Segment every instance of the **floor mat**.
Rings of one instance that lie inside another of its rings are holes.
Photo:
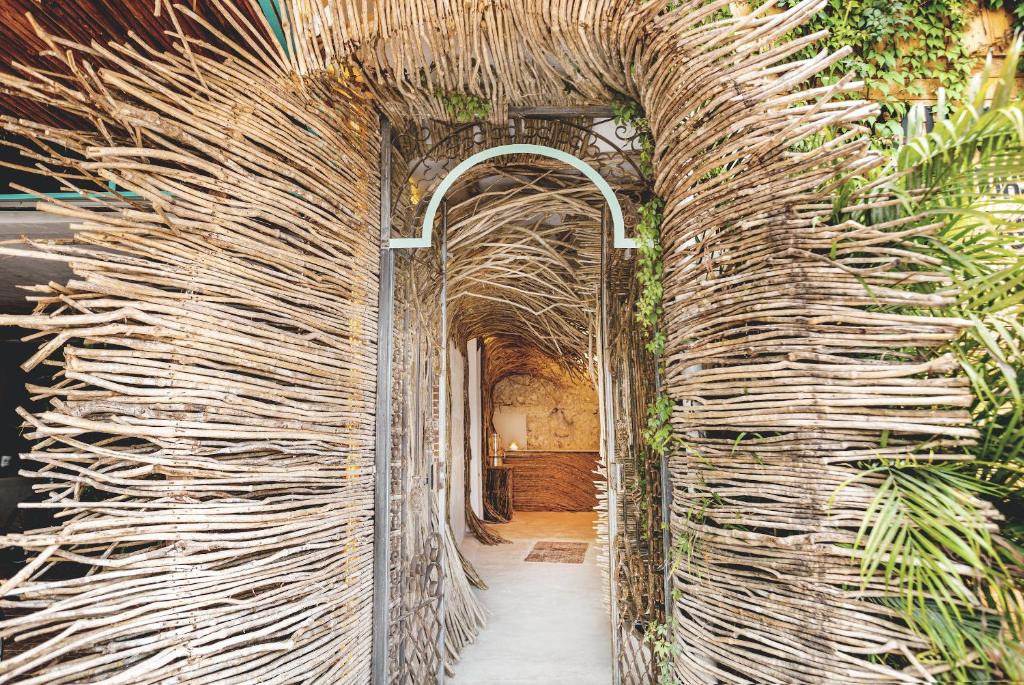
[[[588,547],[588,543],[582,542],[548,541],[538,541],[524,560],[528,562],[536,562],[582,564]]]

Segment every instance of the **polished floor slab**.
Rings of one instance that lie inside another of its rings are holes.
[[[522,512],[510,523],[495,528],[513,544],[484,546],[468,535],[460,547],[488,584],[490,589],[478,593],[489,612],[488,625],[474,643],[466,648],[450,682],[457,685],[604,685],[611,682],[610,631],[597,559],[593,513]],[[526,562],[526,558],[537,541],[581,541],[589,544],[582,564],[539,562]]]

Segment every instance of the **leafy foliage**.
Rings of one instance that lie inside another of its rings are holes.
[[[491,110],[491,103],[471,94],[456,92],[446,92],[439,90],[434,93],[442,103],[448,116],[459,123],[468,123],[478,120],[486,119]]]
[[[660,237],[660,231],[664,201],[659,198],[655,198],[640,206],[640,219],[636,227],[637,243],[637,278],[642,288],[636,302],[636,317],[641,326],[648,335],[647,349],[656,356],[660,356],[665,350],[665,335],[659,324],[663,313],[663,278],[664,270]]]
[[[951,101],[958,101],[963,93],[975,61],[964,46],[964,35],[968,19],[966,0],[938,0],[931,2],[918,2],[911,0],[828,0],[827,5],[796,32],[800,37],[826,30],[830,33],[823,43],[832,52],[850,45],[853,53],[831,66],[822,76],[823,83],[833,83],[850,71],[863,78],[871,96],[882,104],[883,114],[874,124],[876,135],[894,137],[901,133],[899,120],[907,111],[906,98],[926,94],[922,81],[933,80],[943,87]],[[822,48],[821,42],[816,42],[795,55],[794,59],[810,57]],[[779,6],[790,7],[799,4],[799,0],[779,0]]]
[[[648,407],[648,421],[642,436],[645,444],[656,454],[660,455],[667,454],[674,446],[674,437],[670,421],[674,404],[667,394],[660,394]]]
[[[663,312],[662,304],[663,292],[662,280],[664,271],[660,238],[660,232],[663,215],[664,200],[655,196],[639,207],[639,220],[636,228],[637,242],[637,278],[641,287],[636,306],[636,318],[648,337],[647,349],[658,358],[664,352],[665,340],[664,334],[659,325]],[[639,150],[641,172],[649,178],[653,173],[654,142],[648,120],[640,104],[633,100],[617,99],[613,104],[614,119],[618,125],[633,128],[632,141]]]
[[[658,666],[658,675],[657,685],[678,685],[672,670],[672,660],[680,651],[680,645],[672,638],[671,631],[672,625],[668,623],[650,623],[647,628],[645,638],[650,646]]]
[[[636,100],[620,98],[614,101],[612,106],[614,121],[621,126],[627,126],[633,129],[633,140],[639,148],[639,167],[644,176],[651,177],[653,173],[654,140],[647,117],[640,104]]]
[[[982,439],[963,448],[970,460],[945,461],[928,459],[868,463],[861,477],[882,478],[854,546],[862,550],[862,575],[866,582],[879,573],[894,596],[884,601],[898,610],[909,627],[930,640],[934,650],[920,658],[951,666],[941,677],[957,682],[980,682],[998,675],[1016,680],[1024,673],[1024,593],[1024,559],[1020,534],[1024,511],[1024,401],[1020,390],[1024,375],[1024,264],[1020,217],[1024,215],[1024,199],[1004,193],[1009,184],[1024,181],[1024,104],[1012,97],[1020,46],[1018,42],[1011,51],[998,84],[991,94],[977,87],[952,117],[939,120],[933,132],[910,141],[893,156],[886,178],[872,193],[897,199],[894,203],[853,213],[852,219],[878,227],[892,220],[916,217],[915,225],[938,224],[934,234],[920,230],[900,246],[927,258],[916,262],[944,274],[946,281],[914,287],[956,296],[953,306],[920,313],[965,318],[974,324],[946,349],[907,351],[919,356],[954,353],[974,389],[975,400],[970,412]],[[1008,521],[1000,533],[991,526],[995,507]],[[976,83],[987,83],[987,70]],[[845,202],[848,188],[836,202]]]
[[[647,337],[646,348],[659,361],[658,376],[664,375],[660,359],[664,352],[666,339],[661,325],[663,313],[663,280],[664,270],[660,231],[663,219],[664,199],[655,196],[640,206],[637,230],[637,278],[641,288],[636,301],[636,319]],[[670,422],[675,403],[665,391],[660,391],[647,407],[647,422],[642,434],[643,448],[640,452],[650,465],[660,465],[663,459],[667,459],[679,441]],[[632,127],[635,145],[639,150],[641,172],[648,177],[653,175],[654,140],[646,115],[639,103],[631,100],[618,100],[612,105],[617,125]],[[644,635],[658,666],[658,685],[677,685],[671,664],[679,646],[671,636],[673,622],[670,616],[665,623],[652,622]]]

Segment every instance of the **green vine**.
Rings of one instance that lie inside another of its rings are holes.
[[[672,671],[672,663],[674,659],[680,652],[680,646],[672,638],[672,629],[676,623],[671,619],[665,623],[652,622],[648,625],[645,636],[658,665],[657,685],[678,685]]]
[[[445,92],[439,89],[434,93],[441,102],[448,116],[455,121],[462,123],[468,123],[487,118],[491,111],[491,103],[471,94],[454,91]]]
[[[956,102],[961,100],[976,61],[965,47],[965,33],[970,18],[967,0],[938,0],[931,2],[916,2],[909,0],[828,0],[826,6],[795,32],[795,37],[803,37],[823,30],[828,31],[828,37],[809,46],[794,55],[793,59],[804,59],[814,55],[826,46],[832,53],[848,45],[853,53],[829,67],[820,77],[823,84],[833,84],[850,71],[863,78],[869,95],[882,105],[882,115],[872,122],[876,136],[885,139],[901,136],[901,119],[909,109],[906,100],[928,95],[925,82],[932,81],[945,89],[948,101]],[[799,0],[777,0],[778,6],[786,8],[799,4]],[[1004,0],[988,0],[994,4]]]
[[[660,198],[655,198],[639,206],[640,219],[636,227],[637,245],[637,270],[636,277],[640,284],[641,288],[636,304],[636,318],[648,338],[646,349],[658,358],[663,354],[665,347],[665,336],[660,324],[663,312],[663,277],[664,269],[660,239],[660,230],[663,217],[664,201]]]
[[[639,148],[639,167],[642,174],[648,178],[653,176],[654,139],[647,117],[640,104],[634,100],[628,99],[618,99],[613,102],[613,115],[616,123],[622,126],[630,126],[633,130],[632,140]]]
[[[665,351],[666,339],[662,326],[663,310],[663,250],[661,244],[661,228],[665,203],[662,198],[655,196],[640,205],[637,228],[636,275],[640,288],[635,305],[635,318],[646,338],[645,348],[658,360],[658,376],[663,376],[664,372],[661,359]],[[637,472],[645,472],[667,458],[679,443],[671,424],[674,403],[668,393],[661,390],[647,407],[647,422],[641,436],[644,447],[640,457],[648,462]],[[647,117],[640,104],[632,100],[621,99],[612,104],[617,125],[632,127],[634,147],[639,150],[639,168],[646,178],[652,177],[655,142]],[[677,685],[673,672],[673,660],[680,647],[672,638],[673,619],[669,616],[664,623],[653,621],[648,625],[645,636],[658,667],[658,685]]]
[[[664,271],[660,238],[660,231],[663,218],[664,200],[658,197],[654,197],[639,206],[639,221],[636,228],[637,242],[637,278],[640,284],[640,291],[636,305],[636,318],[648,338],[646,349],[659,359],[665,350],[665,336],[659,325],[663,312],[662,302],[663,294],[662,280]],[[613,102],[613,111],[616,124],[633,128],[632,140],[639,151],[641,172],[649,179],[653,174],[654,139],[646,116],[640,104],[632,100],[620,99]]]

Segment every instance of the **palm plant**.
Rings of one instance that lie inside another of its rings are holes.
[[[965,682],[989,682],[998,675],[1019,682],[1024,680],[1024,594],[1024,525],[1024,323],[1024,198],[1007,193],[1024,180],[1024,104],[1013,95],[1021,42],[1016,40],[999,75],[991,79],[991,61],[975,80],[966,101],[950,116],[940,116],[933,131],[906,142],[875,177],[848,183],[839,194],[836,207],[860,204],[852,218],[866,225],[900,225],[899,247],[918,257],[909,261],[908,270],[935,270],[942,278],[915,278],[911,287],[941,293],[953,304],[922,313],[963,318],[973,324],[945,349],[903,351],[918,356],[952,353],[975,391],[971,417],[980,437],[976,442],[960,445],[961,459],[919,455],[899,461],[879,459],[865,464],[858,478],[869,478],[879,485],[853,546],[861,552],[861,572],[865,585],[880,577],[888,591],[883,603],[897,610],[909,627],[930,640],[932,651],[912,658],[934,678]],[[837,210],[835,220],[851,218]]]

